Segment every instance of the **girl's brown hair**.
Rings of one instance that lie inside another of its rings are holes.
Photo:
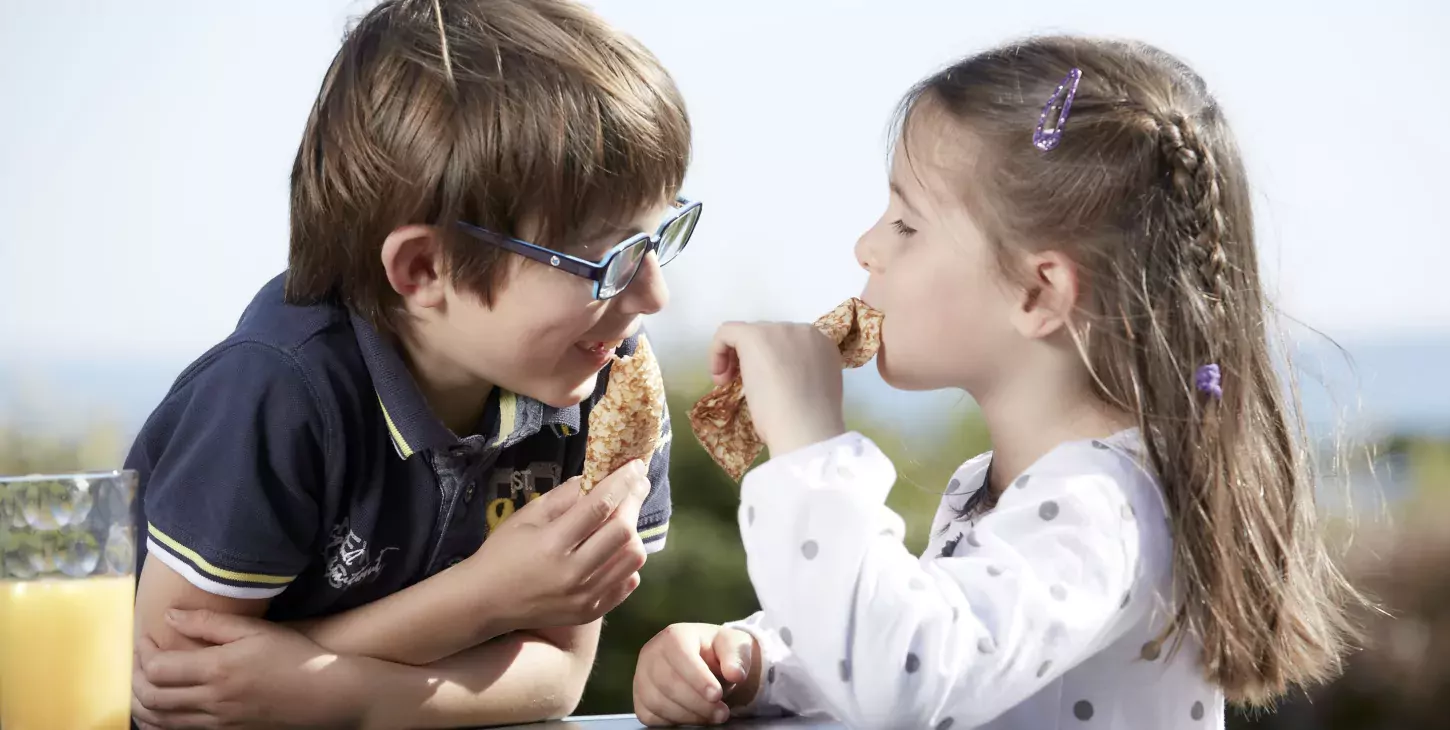
[[[682,98],[668,73],[645,48],[572,0],[383,0],[348,32],[326,75],[305,128],[292,171],[290,256],[285,295],[296,304],[335,296],[380,328],[395,330],[400,323],[397,298],[379,258],[383,241],[394,228],[411,223],[433,223],[444,232],[444,254],[453,283],[488,300],[502,270],[499,250],[456,232],[450,225],[459,219],[512,236],[524,218],[536,219],[544,229],[534,242],[562,249],[670,199],[682,184],[690,154],[690,124]]]
[[[1235,701],[1263,704],[1293,685],[1307,685],[1335,675],[1354,630],[1349,606],[1362,599],[1332,562],[1317,523],[1313,469],[1293,390],[1277,377],[1266,300],[1260,283],[1248,183],[1240,155],[1222,111],[1200,77],[1175,57],[1145,44],[1070,37],[1040,37],[971,56],[921,82],[904,100],[898,122],[902,134],[956,135],[969,152],[962,175],[964,202],[997,248],[1003,271],[1011,275],[1017,249],[1064,248],[1077,264],[1081,296],[1075,339],[1103,400],[1136,415],[1149,462],[1160,479],[1174,533],[1175,614],[1162,639],[1194,636],[1203,644],[1204,671]],[[1082,74],[1058,147],[1045,152],[1033,145],[1033,133],[1043,106],[1073,67]],[[1195,369],[1211,362],[1221,367],[1221,400],[1194,388]]]

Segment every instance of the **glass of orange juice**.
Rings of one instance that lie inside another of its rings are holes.
[[[134,532],[132,509],[137,479],[135,471],[0,477],[0,730],[127,730],[130,724],[134,575]]]

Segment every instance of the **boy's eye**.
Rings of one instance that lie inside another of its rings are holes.
[[[904,237],[908,237],[916,233],[916,229],[911,228],[898,219],[891,224],[898,234],[902,235]]]

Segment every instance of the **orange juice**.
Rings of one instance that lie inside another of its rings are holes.
[[[123,730],[129,729],[131,685],[134,578],[130,576],[109,576],[70,580],[46,580],[0,583],[0,711],[0,726],[7,730]]]

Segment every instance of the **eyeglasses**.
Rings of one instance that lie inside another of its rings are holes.
[[[668,264],[683,251],[691,236],[701,213],[702,204],[679,197],[654,233],[639,233],[614,246],[596,263],[501,234],[461,221],[457,224],[466,234],[508,251],[594,282],[593,297],[605,301],[615,296],[631,283],[649,252],[654,251],[661,266]]]

